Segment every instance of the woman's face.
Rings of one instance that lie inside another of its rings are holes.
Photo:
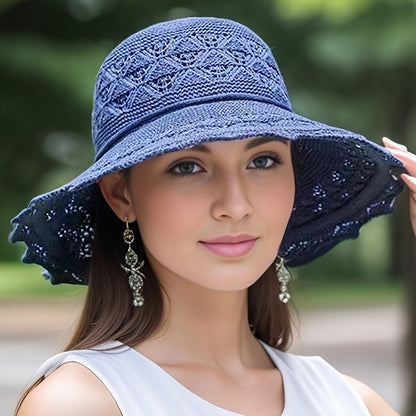
[[[130,201],[139,226],[148,261],[163,285],[172,285],[175,281],[221,291],[243,290],[254,283],[275,259],[293,207],[295,187],[289,142],[274,138],[250,138],[248,139],[208,143],[157,157],[138,164],[130,169],[127,182],[127,197]]]

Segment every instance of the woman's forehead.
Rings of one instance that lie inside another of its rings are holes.
[[[189,147],[182,150],[195,150],[205,152],[209,152],[211,147],[219,146],[218,144],[226,143],[230,143],[243,148],[243,150],[249,150],[258,146],[271,142],[279,142],[284,144],[289,145],[289,140],[278,137],[268,136],[261,136],[257,137],[252,137],[240,139],[228,140],[219,140],[214,142],[210,142],[198,144]]]

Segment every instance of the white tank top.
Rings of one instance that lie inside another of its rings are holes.
[[[64,363],[75,362],[84,366],[94,373],[106,387],[116,402],[123,416],[245,416],[221,408],[205,400],[182,385],[159,366],[133,349],[117,342],[113,342],[94,350],[80,350],[65,352],[52,357],[43,364],[35,375],[35,379],[48,375]],[[320,357],[305,357],[279,351],[262,343],[263,347],[282,374],[284,386],[285,406],[282,416],[371,416],[361,399],[338,372]],[[116,346],[121,348],[108,350]]]

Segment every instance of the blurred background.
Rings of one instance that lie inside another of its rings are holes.
[[[72,326],[85,289],[70,286],[52,287],[40,277],[40,268],[18,264],[25,247],[9,244],[10,219],[26,206],[32,197],[65,183],[89,165],[93,158],[90,140],[90,117],[95,76],[103,59],[116,44],[133,32],[158,21],[188,16],[216,16],[234,19],[252,28],[271,46],[285,79],[295,111],[312,118],[358,132],[379,143],[384,135],[416,149],[416,0],[135,0],[0,0],[0,173],[0,338],[0,404],[9,414],[16,396],[31,373],[43,360],[62,347],[67,329]],[[299,334],[293,350],[323,355],[341,370],[372,384],[405,416],[416,415],[416,245],[409,226],[406,194],[397,199],[393,216],[374,220],[364,227],[359,239],[345,242],[311,265],[292,270],[296,278],[293,287],[300,317]]]

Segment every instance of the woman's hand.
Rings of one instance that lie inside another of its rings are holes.
[[[416,155],[412,153],[407,150],[406,146],[396,143],[388,138],[384,137],[383,142],[386,148],[397,158],[402,161],[408,173],[406,174],[402,174],[401,177],[404,182],[409,188],[409,204],[410,218],[414,234],[416,237]]]

